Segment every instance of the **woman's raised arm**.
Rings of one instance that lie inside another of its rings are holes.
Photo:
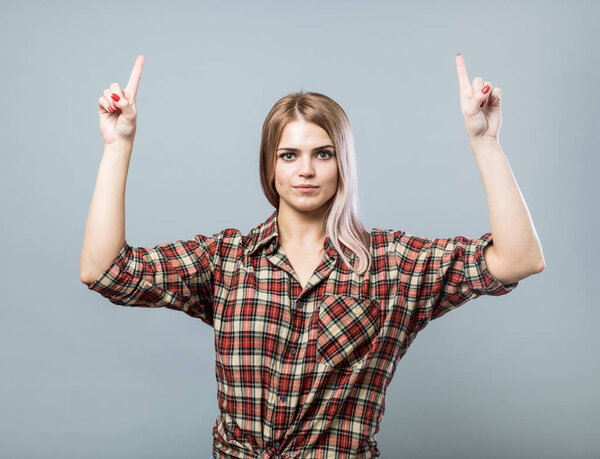
[[[104,153],[100,163],[96,184],[88,215],[82,247],[80,265],[80,280],[85,283],[91,283],[107,269],[125,243],[125,193],[127,174],[137,125],[136,96],[144,62],[144,55],[139,55],[136,60],[127,87],[122,91],[118,83],[112,83],[98,100],[100,127],[104,142]]]

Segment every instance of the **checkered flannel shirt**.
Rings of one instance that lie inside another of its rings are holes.
[[[503,295],[515,289],[519,282],[503,285],[487,269],[483,253],[485,247],[493,243],[491,232],[475,240],[462,236],[446,239],[429,239],[394,230],[372,229],[370,251],[374,261],[369,272],[359,277],[345,265],[327,236],[324,242],[325,255],[304,289],[279,243],[276,209],[270,217],[244,237],[239,230],[228,228],[210,236],[198,235],[192,240],[163,243],[152,248],[132,247],[126,241],[107,271],[88,286],[119,306],[162,307],[183,311],[213,327],[215,336],[217,396],[220,413],[213,427],[213,457],[218,458],[368,458],[380,456],[375,437],[385,410],[385,393],[397,365],[419,332],[431,321],[481,295]],[[343,243],[340,247],[353,263],[358,259]]]

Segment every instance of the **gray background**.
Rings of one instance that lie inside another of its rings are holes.
[[[479,236],[490,230],[484,187],[465,132],[459,104],[455,54],[462,51],[471,80],[480,75],[502,89],[503,119],[499,140],[527,203],[544,251],[547,270],[524,280],[514,292],[501,297],[481,297],[427,325],[400,363],[387,393],[385,414],[377,437],[383,458],[598,458],[600,443],[598,340],[596,206],[599,133],[598,2],[361,2],[282,1],[224,2],[53,2],[1,2],[0,39],[2,106],[0,128],[2,211],[2,319],[0,323],[0,450],[6,458],[203,458],[211,456],[212,427],[218,414],[212,328],[178,311],[117,307],[79,282],[79,261],[84,230],[102,150],[96,100],[114,80],[125,86],[138,53],[147,57],[138,94],[139,121],[126,194],[127,242],[145,247],[234,227],[245,233],[274,211],[260,191],[258,168],[259,132],[268,110],[282,95],[302,89],[325,93],[342,105],[351,120],[357,144],[361,212],[365,226],[400,230],[427,237]]]

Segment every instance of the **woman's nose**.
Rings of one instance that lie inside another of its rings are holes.
[[[303,160],[301,163],[300,169],[300,173],[306,174],[310,173],[314,173],[314,166],[311,160]]]

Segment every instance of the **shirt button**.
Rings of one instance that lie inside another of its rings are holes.
[[[282,394],[281,399],[283,402],[286,402],[287,398],[284,394],[283,396]]]
[[[301,308],[302,308],[302,306],[301,301],[296,301],[296,307]]]
[[[278,449],[279,449],[280,445],[280,442],[275,442],[275,448]]]
[[[295,355],[296,353],[296,348],[291,348],[290,351],[291,354]]]

